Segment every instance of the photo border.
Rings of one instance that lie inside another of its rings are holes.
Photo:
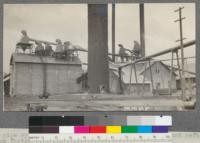
[[[132,112],[134,111],[117,111],[111,112],[101,111],[95,112],[91,111],[79,112],[78,111],[74,112],[73,111],[67,112],[29,112],[3,112],[3,95],[0,95],[0,108],[1,106],[0,115],[0,128],[28,128],[28,122],[29,116],[58,116],[65,115],[70,116],[74,115],[85,116],[103,116],[108,115],[106,116],[127,115],[165,115],[172,115],[173,119],[173,127],[170,129],[173,131],[192,131],[190,132],[200,131],[200,127],[197,125],[200,125],[200,103],[199,105],[200,99],[200,61],[200,47],[200,2],[197,0],[4,0],[0,2],[0,58],[1,56],[0,64],[1,68],[0,69],[0,79],[2,82],[0,85],[0,93],[3,93],[3,4],[62,4],[83,3],[87,4],[88,3],[92,4],[111,3],[195,3],[196,5],[196,74],[196,83],[197,87],[196,93],[197,91],[196,97],[197,99],[195,109],[191,111],[177,111],[163,112],[158,111],[154,112],[150,111],[146,111],[142,112],[138,111]]]

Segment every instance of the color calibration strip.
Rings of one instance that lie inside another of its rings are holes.
[[[29,127],[29,133],[34,134],[39,134],[37,133],[44,134],[48,133],[63,134],[70,134],[95,133],[113,134],[130,133],[168,133],[168,126],[58,126],[60,127],[52,126],[45,126],[41,127]]]
[[[172,117],[170,116],[110,116],[106,118],[107,117],[101,116],[62,116],[64,117],[58,116],[33,116],[29,118],[29,126],[75,126],[94,125],[120,125],[147,126],[172,126]]]
[[[102,125],[101,123],[97,124],[92,124],[87,121],[88,118],[91,121],[94,117],[90,119],[90,117],[82,116],[63,116],[65,117],[57,116],[34,116],[29,118],[29,133],[37,134],[38,133],[56,133],[54,134],[63,133],[79,134],[84,133],[108,133],[112,134],[129,133],[167,133],[170,126],[172,126],[172,117],[170,116],[124,116],[112,118],[112,121],[105,126],[100,126]],[[94,118],[97,120],[98,116]],[[116,122],[119,121],[120,123]]]

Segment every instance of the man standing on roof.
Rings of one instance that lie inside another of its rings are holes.
[[[20,48],[23,50],[24,54],[26,49],[31,47],[31,44],[29,42],[30,40],[28,36],[26,31],[24,30],[21,31],[22,36],[19,42],[18,44],[17,42],[16,49],[18,53],[18,49]]]
[[[28,44],[29,42],[29,38],[26,31],[24,30],[21,31],[22,35],[22,36],[20,40],[20,43],[23,43]]]
[[[119,55],[121,59],[122,64],[124,62],[124,58],[125,58],[127,63],[128,59],[128,53],[127,55],[126,50],[122,44],[118,44],[119,48],[120,47],[119,51]]]
[[[66,59],[68,60],[70,55],[70,47],[71,43],[69,41],[65,41],[67,42],[64,42],[64,54]]]
[[[49,43],[45,43],[45,56],[52,56],[53,55],[53,51],[52,47]]]
[[[142,50],[140,44],[139,45],[138,41],[134,41],[133,54],[137,59],[141,57],[141,54]]]
[[[56,58],[62,58],[63,52],[63,48],[62,41],[60,39],[56,39],[56,44],[57,42],[55,53]]]
[[[35,54],[39,56],[44,56],[44,47],[41,42],[37,41],[35,41],[36,46],[35,50]]]

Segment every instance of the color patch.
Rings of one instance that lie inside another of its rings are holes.
[[[138,133],[152,133],[152,126],[138,126]]]
[[[121,133],[121,126],[107,126],[106,129],[106,133]]]
[[[60,126],[59,129],[59,133],[74,133],[74,126]]]
[[[168,133],[168,126],[153,126],[152,128],[152,132],[155,133]]]
[[[59,133],[59,127],[57,126],[58,127],[54,126],[54,127],[49,126],[47,127],[43,127],[43,133]]]
[[[29,126],[29,133],[33,133],[31,134],[38,133],[43,133],[43,127],[41,126],[36,126],[38,127],[34,126]]]
[[[76,126],[74,125],[80,126],[84,125],[84,116],[63,116],[65,117],[57,116],[32,116],[30,117],[29,118],[29,126]]]
[[[127,123],[128,127],[129,125],[132,126],[172,126],[172,116],[127,116]]]
[[[106,126],[91,126],[90,129],[90,133],[106,133]]]
[[[88,126],[75,126],[74,129],[75,133],[89,133],[89,131],[90,127]]]
[[[137,126],[122,126],[121,128],[121,132],[124,133],[137,133],[137,129],[138,131]]]
[[[152,126],[172,126],[172,116],[156,116],[155,119],[155,125]]]

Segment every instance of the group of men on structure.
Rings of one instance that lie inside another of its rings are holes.
[[[39,56],[53,56],[57,58],[70,58],[76,55],[77,54],[75,51],[76,48],[72,46],[72,44],[68,41],[67,41],[62,44],[62,42],[60,39],[56,39],[56,47],[55,52],[53,49],[50,43],[48,42],[43,42],[35,40],[35,54]],[[119,57],[121,58],[121,62],[128,62],[129,60],[133,60],[137,59],[141,57],[142,51],[140,44],[136,41],[134,41],[134,45],[133,50],[126,49],[122,44],[118,44],[119,48],[120,46],[119,53]],[[32,45],[32,44],[28,43],[30,42],[30,38],[28,36],[26,31],[24,30],[21,31],[22,35],[22,36],[19,43],[18,44],[18,48],[20,48],[25,52],[26,49],[30,49]],[[44,44],[45,46],[42,45]],[[127,53],[128,52],[130,53]]]
[[[56,39],[56,47],[55,52],[53,49],[50,43],[51,42],[43,42],[35,40],[35,54],[39,56],[53,56],[57,58],[63,58],[68,59],[72,57],[76,54],[75,49],[72,44],[68,41],[67,41],[62,44],[62,41],[60,39]],[[19,43],[17,45],[17,50],[20,49],[22,49],[25,53],[25,50],[30,49],[32,49],[32,44],[30,42],[30,38],[28,36],[26,31],[24,30],[21,31],[22,35],[22,36]],[[44,43],[44,47],[43,45]]]
[[[130,60],[134,60],[140,58],[141,58],[142,54],[142,50],[140,44],[136,41],[134,41],[134,45],[133,50],[131,50],[124,48],[125,47],[121,44],[118,44],[119,48],[120,47],[119,51],[119,55],[121,59],[121,63],[122,61],[123,63],[125,58],[126,62]],[[128,52],[131,54],[126,53]]]

